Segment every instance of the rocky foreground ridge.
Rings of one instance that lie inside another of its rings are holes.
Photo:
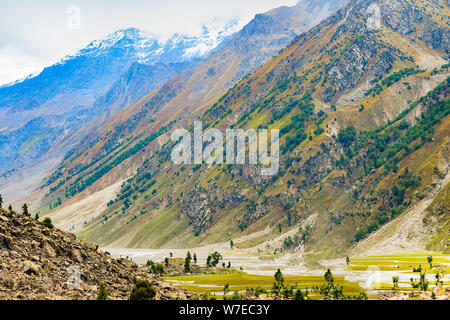
[[[77,239],[75,235],[56,229],[48,228],[41,222],[30,217],[11,211],[0,209],[0,299],[60,300],[71,299],[97,299],[100,283],[104,283],[108,292],[108,299],[115,300],[128,299],[131,291],[138,280],[145,279],[149,281],[156,290],[156,299],[190,299],[190,294],[182,289],[171,285],[160,278],[149,273],[148,268],[142,267],[127,259],[115,259],[108,254],[99,250],[96,246]]]

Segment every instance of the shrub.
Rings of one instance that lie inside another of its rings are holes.
[[[307,288],[304,292],[300,289],[297,289],[295,292],[294,296],[294,300],[306,300],[308,295],[308,291]]]
[[[152,300],[154,299],[156,295],[156,291],[154,287],[146,280],[138,280],[134,288],[132,290],[130,294],[129,300]]]
[[[52,229],[54,228],[54,226],[50,218],[48,217],[46,217],[43,221],[43,223],[47,228]]]
[[[108,300],[108,293],[106,288],[106,284],[102,282],[101,284],[100,282],[99,292],[98,290],[97,300]]]
[[[62,255],[62,251],[60,247],[58,245],[55,249],[55,253],[57,257],[60,257]]]

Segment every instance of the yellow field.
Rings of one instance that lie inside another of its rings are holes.
[[[186,289],[201,294],[214,294],[219,297],[223,294],[224,286],[229,283],[229,292],[237,291],[241,293],[250,288],[256,288],[259,286],[267,290],[272,289],[274,277],[270,276],[254,275],[239,271],[235,271],[230,274],[218,274],[166,277],[165,279]],[[290,285],[295,285],[299,288],[311,288],[322,285],[326,282],[322,276],[298,276],[284,275],[284,283]],[[345,295],[359,295],[360,292],[366,292],[358,283],[345,280],[343,276],[334,276],[335,282],[344,287],[343,291]],[[310,298],[319,297],[317,294],[310,293]]]

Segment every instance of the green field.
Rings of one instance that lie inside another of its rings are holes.
[[[436,273],[438,269],[443,269],[447,275],[450,271],[450,255],[441,254],[433,256],[432,267],[431,269],[427,259],[427,255],[419,254],[406,254],[404,255],[396,255],[376,256],[364,258],[352,258],[350,266],[346,269],[354,271],[365,271],[369,267],[376,267],[381,271],[401,271],[412,272],[414,268],[421,266],[423,271],[427,273]]]
[[[432,269],[429,265],[426,254],[406,254],[404,255],[396,255],[376,256],[361,258],[352,258],[350,264],[343,270],[333,272],[336,284],[343,286],[343,292],[345,296],[355,296],[367,291],[362,287],[365,282],[364,273],[369,278],[375,270],[381,272],[381,278],[370,286],[371,290],[369,298],[377,298],[376,290],[393,290],[393,285],[391,281],[393,273],[401,275],[399,283],[401,291],[411,291],[410,278],[417,279],[421,272],[413,272],[414,268],[421,266],[423,271],[434,279],[429,281],[430,288],[435,285],[434,276],[438,271],[448,275],[450,271],[450,255],[440,254],[433,256]],[[207,274],[167,277],[165,279],[190,291],[200,294],[214,295],[219,299],[223,298],[224,285],[229,284],[229,292],[245,293],[247,289],[260,287],[271,291],[274,280],[274,276],[255,275],[236,270],[229,274]],[[284,284],[289,285],[294,285],[300,289],[321,287],[325,283],[324,276],[300,275],[284,275]],[[310,291],[309,299],[319,299],[324,298],[316,292]],[[444,287],[449,287],[450,283],[446,277],[443,281]],[[358,281],[350,276],[361,275]]]
[[[181,286],[186,289],[199,294],[207,294],[216,295],[219,299],[223,294],[224,286],[228,283],[230,292],[237,291],[241,293],[245,292],[248,288],[256,288],[259,286],[267,290],[271,290],[274,282],[274,277],[270,276],[254,275],[239,271],[235,271],[230,274],[214,274],[204,275],[206,274],[185,276],[165,277],[168,281]],[[323,276],[300,276],[284,275],[284,283],[290,285],[295,285],[299,288],[312,288],[323,285],[325,281]],[[335,283],[343,286],[343,291],[345,295],[359,295],[360,292],[366,292],[358,283],[344,280],[344,276],[334,275]],[[321,296],[312,292],[309,297],[313,299]]]

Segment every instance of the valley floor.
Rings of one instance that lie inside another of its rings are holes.
[[[206,260],[207,255],[217,250],[223,255],[223,260],[226,264],[230,261],[233,268],[241,270],[249,275],[259,276],[262,285],[267,282],[267,277],[272,277],[279,267],[284,275],[292,276],[298,285],[302,286],[315,285],[309,281],[313,278],[320,282],[326,269],[330,268],[336,277],[342,277],[348,287],[358,286],[366,290],[370,298],[377,298],[392,293],[392,276],[399,276],[399,290],[403,292],[411,291],[410,279],[418,280],[421,274],[412,270],[420,265],[427,274],[426,278],[430,283],[430,288],[435,287],[435,275],[438,270],[444,270],[443,281],[444,290],[450,288],[450,254],[433,254],[433,269],[430,269],[427,261],[428,253],[416,254],[404,254],[351,258],[348,266],[346,263],[345,258],[319,261],[323,268],[312,270],[307,269],[300,252],[274,256],[261,255],[248,249],[231,249],[224,243],[222,244],[190,249],[191,254],[195,252],[202,266]],[[128,257],[139,264],[145,264],[147,260],[162,261],[172,253],[174,257],[183,258],[187,255],[187,250],[175,249],[133,249],[103,248],[114,256],[119,257]],[[173,283],[193,290],[200,291],[204,290],[210,293],[216,293],[220,291],[222,281],[216,277],[205,279],[199,279],[194,276],[191,278],[182,279],[174,278]],[[245,279],[237,280],[236,287],[245,290],[246,286]],[[258,280],[253,279],[252,284]],[[201,280],[197,285],[196,280]],[[211,281],[205,285],[205,281]],[[237,285],[239,281],[244,282]]]
[[[345,258],[319,261],[314,268],[308,267],[303,258],[303,252],[302,247],[293,252],[269,254],[271,248],[277,248],[289,234],[288,232],[253,247],[247,248],[240,246],[271,231],[267,229],[241,238],[234,239],[235,247],[231,250],[229,241],[190,249],[191,254],[196,253],[200,264],[204,264],[208,255],[215,251],[221,252],[225,263],[231,262],[232,267],[241,270],[250,275],[267,276],[273,276],[279,267],[285,275],[308,277],[321,277],[327,268],[331,269],[333,273],[339,276],[343,276],[346,281],[357,284],[368,291],[370,297],[377,297],[386,290],[392,290],[392,276],[399,276],[399,288],[404,291],[411,290],[410,278],[417,281],[420,276],[420,272],[413,272],[414,268],[421,267],[423,271],[427,273],[426,278],[433,288],[435,281],[435,275],[438,270],[444,271],[442,281],[445,289],[450,287],[450,254],[430,252],[424,248],[430,235],[424,234],[418,228],[428,206],[432,203],[436,196],[448,183],[450,176],[448,170],[443,180],[435,189],[429,197],[417,203],[414,207],[398,218],[385,225],[378,231],[349,250],[350,263],[348,265]],[[186,257],[188,249],[145,249],[103,248],[114,256],[119,257],[128,257],[139,264],[145,264],[147,260],[162,261],[171,253],[174,257],[181,258]],[[426,258],[431,255],[434,265],[431,270]],[[214,287],[214,283],[208,284]]]

